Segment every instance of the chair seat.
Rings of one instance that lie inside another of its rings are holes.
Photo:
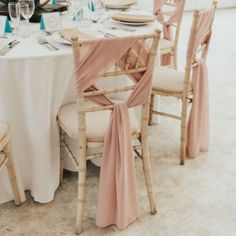
[[[6,123],[2,122],[0,122],[0,142],[5,138],[8,132],[8,125]]]
[[[86,115],[86,129],[87,141],[94,142],[103,142],[104,140],[105,135],[109,122],[111,113],[110,109],[105,111],[87,112]],[[71,103],[73,104],[68,104],[61,107],[58,114],[58,119],[60,124],[69,137],[76,139],[78,138],[78,125],[77,108],[77,104],[75,103]],[[135,109],[129,109],[129,114],[132,134],[135,134],[138,130],[138,121],[135,115],[134,110]],[[88,102],[86,102],[88,106],[93,106],[96,104],[88,100]]]
[[[160,91],[167,92],[181,93],[183,92],[184,84],[184,73],[182,72],[180,72],[171,68],[165,67],[155,67],[154,72],[154,76],[153,89]],[[190,90],[192,90],[192,85],[190,82]]]
[[[160,39],[160,50],[163,51],[170,51],[170,49],[174,47],[174,42],[166,39]]]

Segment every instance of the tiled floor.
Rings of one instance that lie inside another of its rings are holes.
[[[100,229],[95,226],[95,215],[98,177],[99,169],[91,164],[89,164],[88,190],[84,224],[84,235],[128,235],[137,236],[142,235],[179,236],[232,236],[236,235],[236,111],[235,107],[236,95],[236,49],[235,45],[236,39],[236,9],[217,11],[214,27],[214,32],[208,60],[210,87],[211,127],[211,147],[209,152],[202,154],[195,159],[186,161],[186,166],[178,166],[179,134],[179,127],[177,122],[163,118],[160,125],[154,126],[150,128],[151,153],[153,174],[154,190],[158,208],[157,214],[153,216],[149,214],[148,202],[142,173],[141,162],[137,160],[138,193],[141,210],[141,217],[129,227],[121,232],[114,226],[104,229]],[[0,236],[7,236],[68,236],[73,234],[75,219],[76,193],[76,175],[67,173],[64,184],[57,191],[53,202],[46,204],[35,203],[29,195],[26,202],[16,208],[12,202],[0,205]],[[180,40],[179,60],[180,68],[183,68],[185,57],[185,50],[192,18],[190,13],[186,13],[184,17]],[[178,107],[178,101],[162,99],[162,107],[174,110]]]

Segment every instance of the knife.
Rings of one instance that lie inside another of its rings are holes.
[[[19,44],[19,41],[18,40],[14,40],[10,42],[0,50],[0,55],[2,56],[9,52],[10,50],[18,44]]]

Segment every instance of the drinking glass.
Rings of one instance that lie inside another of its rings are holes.
[[[106,15],[105,6],[102,0],[94,0],[95,7],[95,11],[94,15],[95,21],[97,21],[102,18],[103,18],[104,15]]]
[[[76,21],[77,23],[78,24],[81,17],[82,12],[81,1],[79,0],[70,0],[70,6],[69,11],[71,12],[72,18],[72,19]]]
[[[95,8],[96,10],[104,13],[105,9],[105,6],[102,0],[95,0]]]
[[[8,9],[11,21],[13,23],[13,27],[17,35],[18,31],[18,28],[20,20],[20,15],[19,4],[15,2],[9,2],[8,7]]]
[[[91,22],[91,16],[90,1],[88,0],[81,0],[82,12],[82,16],[80,20],[80,26],[83,27],[89,27],[89,25]]]
[[[20,12],[23,17],[26,21],[27,27],[27,31],[25,37],[29,37],[30,32],[30,28],[28,27],[30,27],[29,20],[32,16],[34,12],[35,8],[34,0],[20,0],[19,3],[20,8]]]

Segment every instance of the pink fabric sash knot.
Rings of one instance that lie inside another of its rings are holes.
[[[185,4],[185,0],[182,0],[176,1],[176,7],[174,11],[167,21],[164,21],[164,16],[161,10],[161,9],[163,6],[167,1],[168,0],[154,0],[154,4],[153,11],[154,15],[156,15],[158,20],[163,23],[163,31],[164,37],[162,38],[169,40],[173,40],[173,35],[171,31],[171,24],[180,22],[182,18]],[[165,54],[161,56],[161,65],[163,66],[172,64],[172,56],[169,54]]]
[[[199,154],[200,151],[208,151],[209,141],[209,112],[208,89],[208,82],[207,69],[206,65],[205,60],[202,59],[198,61],[198,65],[193,69],[192,81],[193,91],[193,99],[191,111],[188,125],[187,148],[187,152],[190,157],[194,157]]]
[[[105,227],[112,224],[116,224],[119,228],[123,228],[127,226],[139,216],[139,209],[137,201],[135,167],[130,124],[128,108],[139,105],[148,103],[150,98],[152,83],[152,68],[150,65],[145,73],[136,73],[131,76],[136,85],[126,102],[115,104],[112,112],[107,132],[105,136],[104,143],[102,164],[100,174],[99,191],[96,222],[96,226]],[[81,91],[90,90],[97,90],[94,84],[107,70],[110,66],[119,61],[119,66],[125,65],[126,56],[124,55],[130,47],[138,50],[140,44],[135,37],[128,37],[126,38],[116,38],[88,41],[82,44],[80,51],[80,58],[77,59],[76,70],[76,81],[78,95]],[[91,99],[102,105],[111,105],[112,101],[105,96],[96,96]],[[149,57],[150,51],[144,54],[144,60]],[[135,59],[130,61],[136,61]]]
[[[139,216],[139,210],[136,192],[136,179],[135,168],[132,145],[131,132],[129,117],[128,107],[126,103],[115,104],[112,114],[108,130],[104,142],[104,150],[100,178],[98,205],[97,211],[96,224],[101,227],[105,227],[112,224],[116,224],[120,228],[124,228]]]
[[[109,126],[104,141],[104,150],[100,176],[99,195],[96,222],[97,226],[104,227],[115,223],[121,229],[126,227],[139,216],[139,210],[136,192],[136,179],[131,130],[128,109],[130,107],[136,106],[140,104],[145,104],[149,102],[152,83],[151,76],[152,68],[150,68],[137,83],[128,100],[126,103],[115,104],[114,110],[113,110]]]
[[[188,52],[188,56],[192,56],[203,42],[206,45],[201,56],[201,58],[196,61],[197,65],[193,69],[192,77],[193,97],[193,101],[189,119],[188,127],[187,140],[187,150],[189,157],[194,157],[198,155],[202,151],[208,151],[209,143],[209,106],[208,83],[208,77],[206,63],[206,58],[208,51],[211,37],[209,30],[213,21],[215,12],[215,8],[213,6],[211,9],[200,12],[197,24],[197,29],[195,33],[189,41]]]

